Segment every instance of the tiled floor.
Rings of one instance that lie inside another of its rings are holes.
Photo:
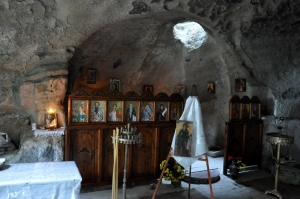
[[[233,180],[229,177],[222,174],[223,168],[223,157],[215,158],[209,157],[209,165],[210,169],[218,168],[220,172],[220,181],[212,184],[214,198],[219,199],[271,199],[278,198],[271,195],[265,195],[264,191],[274,189],[274,181],[272,175],[262,170],[256,170],[254,171],[241,173],[238,178]],[[175,199],[188,198],[188,183],[182,182],[182,188],[171,188],[168,182],[164,182],[159,188],[158,194],[156,198],[162,198],[166,199],[170,198]],[[127,189],[126,198],[136,199],[140,198],[145,199],[151,198],[153,192],[150,188],[150,184],[142,185],[137,184],[131,189]],[[211,195],[209,185],[205,184],[191,184],[191,198],[204,199],[211,198]],[[80,193],[81,199],[97,199],[95,198],[107,199],[111,198],[111,189],[107,190],[85,193]],[[296,199],[299,195],[299,186],[288,186],[289,191],[284,192],[285,195],[282,194],[284,199]],[[206,162],[198,161],[192,165],[192,171],[197,171],[206,170]],[[119,187],[119,198],[122,198],[122,187]],[[253,186],[248,182],[255,182],[255,185]],[[279,193],[282,189],[278,189]]]

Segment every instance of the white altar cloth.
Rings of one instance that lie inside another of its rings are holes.
[[[65,134],[64,132],[65,128],[59,128],[55,130],[43,129],[38,129],[34,130],[34,135],[35,137],[42,136],[61,136]]]
[[[81,183],[82,179],[78,169],[74,161],[66,161],[64,162],[46,162],[28,163],[24,163],[5,165],[4,169],[0,170],[0,199],[80,199],[79,192],[80,194]]]

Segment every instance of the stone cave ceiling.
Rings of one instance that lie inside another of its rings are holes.
[[[220,79],[220,86],[227,87],[234,83],[230,79],[245,77],[252,86],[270,88],[275,98],[296,100],[300,98],[299,59],[300,2],[295,0],[217,0],[213,1],[205,0],[153,0],[121,2],[95,1],[90,0],[74,2],[63,0],[36,1],[32,0],[17,1],[5,0],[0,3],[1,14],[0,39],[1,46],[0,51],[1,87],[2,105],[9,103],[19,103],[15,96],[22,84],[30,82],[41,83],[54,76],[67,78],[68,73],[71,81],[79,80],[80,88],[81,71],[82,67],[100,67],[104,74],[119,77],[123,74],[127,75],[128,80],[123,80],[125,90],[136,89],[138,84],[156,82],[160,85],[167,84],[162,78],[150,79],[149,74],[153,74],[151,78],[163,74],[168,74],[166,79],[174,82],[181,78],[183,83],[189,84],[195,82],[202,84],[211,79]],[[195,53],[187,53],[171,35],[172,26],[182,21],[195,21],[203,26],[209,37],[206,43]],[[226,73],[230,80],[222,79]],[[166,86],[161,86],[161,91],[169,88]],[[167,73],[173,68],[173,75]],[[119,69],[111,73],[112,68]],[[227,88],[226,92],[231,92],[231,88]],[[133,73],[129,73],[128,66]],[[106,81],[103,87],[108,86]],[[202,78],[198,78],[200,73]]]

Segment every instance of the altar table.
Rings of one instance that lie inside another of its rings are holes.
[[[62,162],[46,162],[28,163],[24,163],[5,165],[4,169],[0,169],[0,199],[80,199],[79,195],[80,191],[82,178],[76,165],[74,161],[66,161]]]

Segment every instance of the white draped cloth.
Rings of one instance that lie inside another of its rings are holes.
[[[202,157],[202,155],[208,152],[208,148],[206,140],[203,129],[202,118],[201,107],[197,96],[190,96],[186,101],[185,107],[183,112],[179,120],[192,121],[193,123],[192,135],[191,152],[191,157],[188,157],[174,156],[174,150],[172,150],[171,154],[176,161],[185,168],[186,168],[192,165],[198,158]],[[174,133],[172,144],[172,148],[174,149],[175,147],[176,131]]]

